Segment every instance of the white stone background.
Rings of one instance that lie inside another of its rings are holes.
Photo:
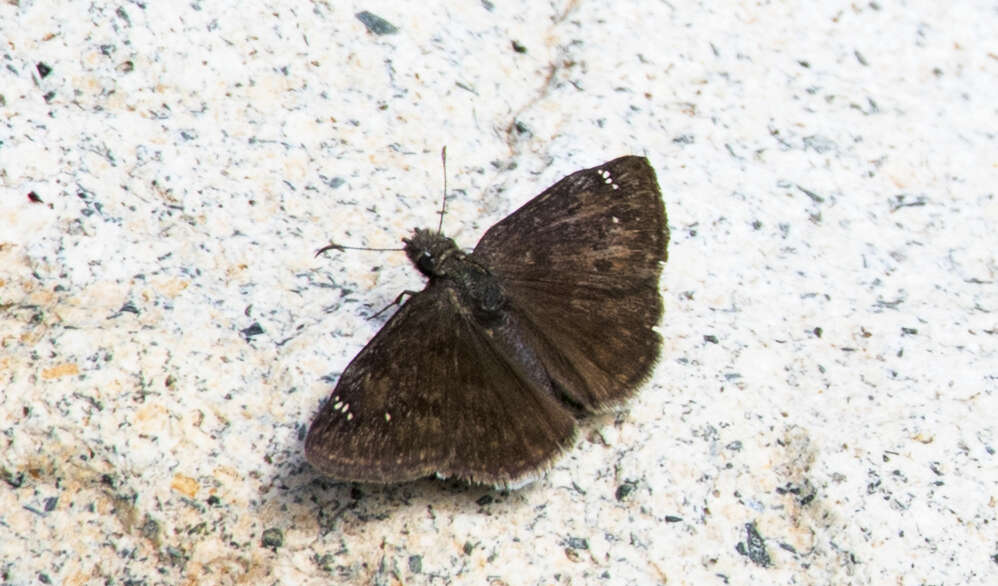
[[[115,4],[5,0],[0,8],[0,583],[173,583],[818,584],[993,584],[998,571],[996,432],[996,168],[998,164],[998,7],[985,1],[691,3],[655,1],[397,3],[125,2]],[[302,434],[343,368],[386,320],[367,317],[422,281],[401,253],[313,254],[328,240],[392,247],[415,226],[435,224],[441,186],[438,151],[448,145],[451,197],[444,229],[469,249],[487,227],[565,174],[628,153],[646,155],[657,170],[673,236],[661,286],[667,309],[661,328],[666,343],[655,376],[625,413],[585,421],[581,441],[544,479],[513,493],[435,479],[388,487],[344,485],[318,476],[302,458]],[[389,20],[399,32],[375,36],[354,15],[364,9]],[[766,550],[747,550],[749,524]]]

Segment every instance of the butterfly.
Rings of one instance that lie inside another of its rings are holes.
[[[466,252],[438,230],[417,229],[404,241],[404,252],[428,281],[424,289],[410,295],[376,335],[349,364],[309,428],[305,442],[305,458],[322,473],[338,480],[375,483],[396,483],[435,475],[495,486],[516,487],[536,478],[575,443],[578,416],[611,410],[626,401],[649,376],[660,352],[661,338],[654,329],[664,311],[658,284],[670,237],[665,209],[655,173],[645,157],[625,156],[563,178],[486,231],[472,252]]]

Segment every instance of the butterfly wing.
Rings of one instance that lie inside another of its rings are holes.
[[[426,289],[410,298],[347,367],[328,401],[322,406],[307,435],[305,449],[307,460],[323,473],[341,480],[385,483],[412,480],[436,473],[493,485],[509,484],[544,468],[575,439],[574,417],[548,392],[541,392],[496,351],[483,330],[471,317],[451,282],[432,280]]]
[[[663,311],[658,285],[662,262],[666,261],[669,236],[666,215],[654,171],[644,157],[628,156],[567,176],[488,230],[472,253],[498,277],[510,301],[510,310],[519,323],[522,335],[542,361],[563,401],[585,411],[601,411],[625,400],[650,373],[662,346],[660,336],[653,330]]]

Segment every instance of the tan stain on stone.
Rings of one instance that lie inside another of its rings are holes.
[[[194,498],[199,490],[199,486],[196,480],[178,473],[173,478],[171,482],[171,488],[189,498]]]
[[[42,371],[41,375],[43,379],[48,380],[79,374],[79,368],[77,364],[73,363],[66,363],[57,365]]]

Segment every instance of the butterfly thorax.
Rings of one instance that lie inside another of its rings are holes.
[[[488,318],[497,315],[506,303],[506,298],[496,277],[483,265],[461,250],[453,240],[436,231],[425,229],[415,229],[412,238],[403,239],[405,252],[414,265],[433,282],[443,280],[449,282],[471,306],[479,318]]]

